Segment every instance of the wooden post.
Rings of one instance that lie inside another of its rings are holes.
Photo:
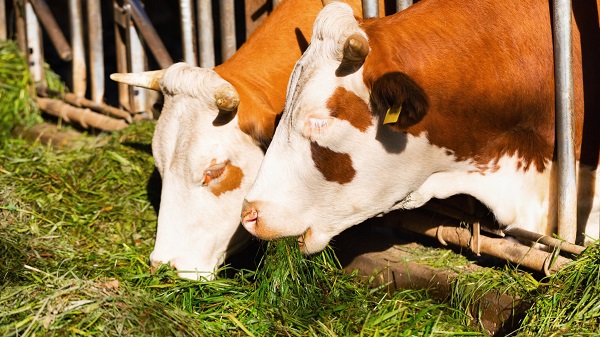
[[[73,53],[72,68],[72,90],[77,96],[84,97],[86,92],[87,82],[86,76],[87,70],[83,37],[83,25],[81,5],[81,0],[69,0],[70,27],[71,31],[71,41]]]
[[[0,40],[6,40],[7,38],[7,30],[6,11],[5,2],[4,0],[0,0]]]
[[[113,0],[113,15],[115,34],[115,41],[116,63],[117,72],[122,73],[128,72],[127,61],[127,48],[125,44],[126,36],[126,30],[129,26],[131,19],[128,11],[124,10],[118,3],[117,0]],[[127,111],[132,112],[129,102],[129,91],[128,84],[118,83],[118,94],[120,106]]]
[[[44,71],[44,65],[43,46],[41,29],[36,15],[30,2],[25,0],[24,2],[27,43],[27,52],[26,54],[30,72],[34,82],[44,85],[45,80]]]
[[[246,16],[245,20],[246,26],[246,38],[248,38],[256,28],[262,24],[269,14],[269,4],[273,1],[273,7],[274,9],[276,0],[245,0],[244,3]]]
[[[101,11],[100,0],[87,0],[87,11],[88,37],[90,64],[91,90],[91,100],[97,103],[102,103],[104,99],[104,91],[105,87],[104,74],[104,67],[103,32]]]
[[[39,20],[42,24],[46,31],[60,58],[65,61],[72,61],[72,51],[70,46],[55,19],[45,0],[30,0],[32,6]]]
[[[25,21],[25,17],[24,8],[18,0],[13,0],[14,7],[16,19],[16,30],[17,44],[19,48],[23,53],[27,53],[27,33]]]

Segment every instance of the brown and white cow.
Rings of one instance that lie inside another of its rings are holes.
[[[250,236],[240,225],[239,217],[243,198],[255,177],[266,147],[273,134],[277,116],[283,111],[287,82],[295,64],[308,44],[313,22],[323,5],[320,0],[285,0],[278,5],[264,22],[229,60],[213,69],[205,69],[178,63],[165,70],[136,74],[120,74],[111,76],[117,81],[159,90],[164,94],[164,105],[156,127],[152,143],[154,160],[162,178],[161,200],[155,246],[150,258],[153,268],[162,263],[169,264],[178,269],[180,276],[194,279],[214,277],[213,272],[231,254],[244,245]],[[358,13],[361,7],[361,0],[347,0]]]
[[[399,209],[413,209],[434,198],[442,199],[457,194],[470,194],[489,207],[501,225],[518,227],[541,233],[553,232],[556,193],[554,184],[554,74],[550,3],[546,0],[499,1],[495,0],[424,0],[397,14],[383,18],[363,21],[354,17],[351,7],[338,2],[328,3],[316,19],[311,44],[296,65],[289,84],[285,110],[252,188],[247,194],[242,213],[244,227],[258,238],[269,239],[298,235],[304,253],[321,251],[334,236],[368,218]],[[593,1],[575,1],[573,43],[574,56],[576,151],[578,170],[578,226],[594,238],[599,238],[599,179],[598,175],[600,100],[600,37],[597,2]]]

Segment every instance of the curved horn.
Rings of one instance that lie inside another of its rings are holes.
[[[369,52],[369,47],[368,42],[365,37],[358,33],[354,33],[348,37],[345,43],[343,52],[343,56],[344,60],[355,63],[360,63],[365,59]]]
[[[238,107],[240,100],[239,94],[237,92],[231,85],[226,85],[218,88],[214,94],[216,106],[221,110],[232,111]]]
[[[122,83],[154,90],[159,91],[161,90],[160,86],[160,82],[166,70],[164,69],[162,70],[150,71],[138,73],[114,73],[109,76],[114,81]]]

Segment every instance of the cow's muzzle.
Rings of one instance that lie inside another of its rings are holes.
[[[268,240],[276,239],[282,236],[267,225],[265,219],[261,215],[261,202],[250,202],[244,199],[242,211],[241,216],[242,220],[242,224],[247,231],[253,235],[261,239]]]

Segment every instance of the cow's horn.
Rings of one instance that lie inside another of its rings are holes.
[[[110,75],[111,79],[117,82],[146,88],[158,91],[160,91],[160,82],[165,72],[164,68],[163,70],[150,71],[138,73],[114,73]]]
[[[217,107],[221,110],[232,111],[238,107],[240,100],[239,96],[236,90],[230,85],[226,85],[221,87],[217,89],[214,96]]]
[[[369,46],[367,41],[365,37],[358,33],[354,33],[348,37],[345,43],[344,48],[344,59],[351,62],[361,62],[365,59],[369,52]]]

